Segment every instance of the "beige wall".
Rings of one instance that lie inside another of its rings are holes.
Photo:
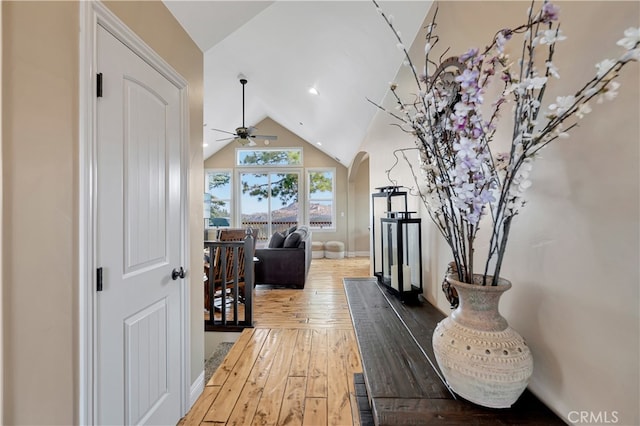
[[[639,277],[639,139],[640,67],[635,62],[622,72],[620,94],[614,102],[593,106],[594,112],[573,131],[570,139],[562,140],[543,151],[532,172],[533,185],[526,194],[529,203],[514,221],[502,275],[513,282],[513,287],[501,300],[501,312],[526,339],[534,355],[534,371],[529,388],[567,422],[570,411],[607,412],[611,420],[614,411],[620,425],[639,424]],[[615,44],[627,27],[638,26],[639,2],[560,2],[562,28],[568,39],[557,46],[555,60],[562,78],[547,94],[546,102],[559,94],[572,94],[595,73],[594,64],[605,58],[615,57],[622,52]],[[438,27],[441,49],[452,45],[449,55],[465,52],[470,47],[481,47],[500,29],[523,19],[528,4],[524,2],[447,2],[439,2]],[[429,220],[427,213],[421,208],[424,226],[425,295],[445,313],[450,312],[439,285],[451,255]],[[410,147],[414,143],[389,126],[391,120],[379,113],[363,147],[370,153],[371,187],[389,184],[385,176],[375,171],[388,169],[392,164],[389,146]],[[393,173],[401,184],[409,186],[413,182],[409,169],[405,166]],[[412,49],[414,59],[423,56],[423,38],[419,37]],[[483,233],[476,253],[480,262],[487,237]],[[509,139],[504,132],[495,139]],[[507,107],[502,115],[510,115]],[[397,78],[402,84],[404,74]],[[418,207],[417,199],[410,202]]]
[[[312,240],[317,241],[339,240],[347,244],[347,170],[343,165],[269,118],[267,118],[256,125],[260,134],[279,136],[277,141],[271,141],[267,148],[288,147],[303,147],[303,160],[305,168],[320,167],[335,167],[336,171],[336,232],[314,230]],[[235,161],[235,151],[240,146],[234,143],[230,143],[205,160],[204,165],[205,169],[212,168],[221,168],[228,169],[233,168]],[[266,147],[259,141],[259,147]]]
[[[354,252],[358,255],[364,255],[370,253],[370,232],[369,228],[371,220],[371,213],[370,209],[371,203],[371,194],[369,180],[370,169],[369,166],[369,158],[367,155],[360,163],[356,174],[353,179],[354,190],[353,193],[353,199],[350,203],[354,210],[354,220],[353,225],[349,231],[353,235],[354,245]]]
[[[2,259],[3,247],[3,242],[2,238],[3,234],[2,220],[3,222],[2,197],[3,191],[0,189],[0,383],[4,383],[4,356],[1,342],[4,342],[4,320],[3,297],[3,286],[2,282],[3,272],[3,263]],[[2,161],[2,124],[3,120],[2,109],[3,99],[2,95],[3,55],[0,53],[0,188],[3,188],[2,181],[3,172]],[[0,387],[0,422],[4,417],[4,409],[4,391],[3,387]],[[0,1],[0,52],[2,51],[2,44],[3,34],[2,17],[3,5]]]
[[[3,270],[4,337],[3,346],[5,374],[3,384],[5,399],[3,424],[72,424],[74,420],[75,358],[75,323],[77,276],[77,229],[78,75],[78,5],[74,3],[3,2],[3,165],[4,171]]]
[[[78,367],[77,362],[78,216],[78,90],[79,2],[7,2],[3,4],[2,48],[3,62],[2,88],[3,98],[2,158],[3,176],[3,301],[4,411],[3,424],[77,424]],[[191,213],[191,246],[201,248],[201,220],[194,217],[201,215],[202,171],[202,54],[160,2],[122,2],[108,5],[135,31],[189,81],[190,107],[191,179],[189,191]],[[202,316],[199,311],[198,332],[192,332],[192,380],[202,368],[203,350]],[[193,285],[192,303],[202,307],[202,292]],[[191,269],[201,270],[201,258],[192,256]]]

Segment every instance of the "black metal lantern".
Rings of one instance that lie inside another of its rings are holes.
[[[382,236],[381,234],[382,268],[381,283],[390,289],[404,301],[417,301],[418,295],[422,293],[422,283],[421,218],[411,218],[412,212],[389,212],[387,218],[381,219]]]
[[[393,211],[407,211],[407,193],[396,186],[377,187],[378,192],[372,194],[372,205],[371,209],[372,215],[371,229],[372,247],[372,262],[374,276],[381,280],[382,272],[382,253],[379,241],[382,232],[381,227],[381,219],[387,217],[388,212]]]

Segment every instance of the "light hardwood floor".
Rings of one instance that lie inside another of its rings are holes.
[[[362,371],[360,359],[342,282],[343,277],[369,277],[369,258],[351,258],[347,259],[313,259],[304,290],[257,286],[255,293],[255,328],[245,330],[205,387],[204,391],[180,425],[348,425],[359,424],[358,411],[353,380],[354,374]]]

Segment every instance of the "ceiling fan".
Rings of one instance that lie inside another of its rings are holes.
[[[252,126],[248,127],[245,126],[245,86],[248,81],[244,75],[240,74],[238,77],[242,87],[242,126],[235,129],[235,133],[234,133],[219,129],[212,129],[212,130],[225,133],[232,135],[233,136],[216,140],[218,141],[233,140],[239,143],[243,146],[255,146],[256,144],[255,139],[266,140],[264,141],[277,140],[277,136],[263,135],[257,135],[253,133],[258,129]]]

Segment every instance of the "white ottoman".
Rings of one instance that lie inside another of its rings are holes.
[[[332,259],[340,259],[344,258],[344,243],[337,241],[329,241],[324,244],[324,257]]]
[[[320,258],[324,258],[324,243],[319,241],[313,241],[312,244],[312,259]]]

